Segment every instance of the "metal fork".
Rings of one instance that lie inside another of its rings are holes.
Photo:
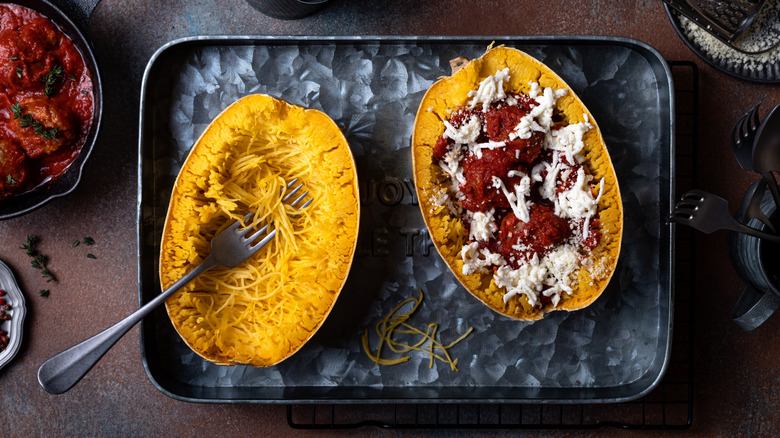
[[[686,225],[708,234],[718,230],[729,230],[768,240],[780,244],[780,236],[763,232],[738,222],[729,211],[728,201],[714,194],[700,190],[692,190],[684,194],[681,200],[675,205],[675,209],[669,218],[670,222]]]
[[[760,105],[767,96],[766,94],[738,120],[732,128],[729,135],[731,148],[737,162],[742,169],[749,170],[753,170],[753,147],[755,136],[760,124],[760,120],[758,112]]]
[[[747,190],[743,197],[743,202],[735,214],[736,219],[745,225],[751,219],[755,218],[762,222],[772,233],[777,234],[775,227],[762,210],[761,205],[767,187],[767,183],[765,179],[759,179],[752,184]]]
[[[257,252],[276,236],[276,228],[268,232],[269,227],[273,223],[268,223],[258,230],[249,225],[240,230],[241,222],[237,221],[213,237],[210,243],[211,249],[207,257],[196,267],[151,301],[116,324],[84,341],[69,348],[47,360],[38,370],[38,380],[43,389],[52,394],[60,394],[72,388],[102,357],[114,344],[134,326],[175,292],[190,281],[205,271],[216,266],[235,267]],[[286,185],[289,191],[282,199],[286,203],[301,189],[302,184],[290,189],[297,182],[297,178]],[[295,207],[304,200],[309,192],[305,191],[289,204]],[[314,199],[310,198],[297,209],[300,210],[310,205]],[[245,223],[252,217],[251,213],[244,217]],[[265,236],[260,241],[256,242],[261,236]]]

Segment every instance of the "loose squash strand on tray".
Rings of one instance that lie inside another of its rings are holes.
[[[452,359],[448,350],[465,338],[474,330],[472,326],[456,340],[447,345],[443,345],[437,339],[438,323],[429,323],[425,331],[413,326],[407,322],[423,301],[423,293],[421,289],[419,299],[409,298],[399,304],[375,326],[375,330],[380,339],[376,354],[372,354],[369,343],[368,330],[364,331],[362,338],[362,345],[366,355],[379,365],[394,365],[409,361],[410,355],[392,359],[382,357],[382,347],[386,344],[391,351],[397,354],[403,354],[413,351],[419,351],[428,355],[430,359],[429,368],[433,367],[435,358],[450,365],[451,371],[458,371],[457,365],[458,359]],[[408,343],[394,339],[395,334],[420,336],[417,342]],[[399,313],[404,307],[412,303],[412,309],[406,313]],[[441,350],[443,355],[438,354],[436,350]]]

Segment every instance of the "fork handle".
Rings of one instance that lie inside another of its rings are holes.
[[[725,227],[726,229],[755,237],[761,239],[767,240],[775,243],[780,244],[780,236],[757,230],[751,227],[738,222],[735,220],[732,226]]]
[[[766,182],[769,188],[776,206],[778,208],[780,208],[780,189],[772,171],[760,172],[760,174]]]
[[[38,371],[38,380],[43,389],[52,394],[60,394],[66,392],[82,379],[87,373],[103,356],[106,352],[134,326],[175,292],[196,276],[216,265],[209,255],[203,262],[175,283],[152,300],[119,322],[99,333],[55,355],[42,364]]]

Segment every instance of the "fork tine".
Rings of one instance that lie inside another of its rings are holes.
[[[302,206],[298,208],[299,211],[307,207],[313,202],[313,198],[310,198],[309,200],[305,202]]]
[[[752,136],[759,124],[758,110],[758,106],[753,106],[740,120],[740,142],[747,142]]]
[[[760,124],[760,120],[758,110],[760,105],[768,95],[764,95],[749,112],[751,116],[750,121],[750,130],[755,131]]]
[[[697,210],[700,204],[699,204],[697,200],[689,200],[685,199],[687,200],[682,200],[678,202],[675,206],[676,211],[677,210],[684,209],[689,209],[693,211]]]
[[[303,184],[302,183],[297,186],[288,192],[282,199],[283,202],[285,202],[297,193],[303,186]],[[288,184],[288,188],[290,187]]]
[[[765,94],[757,103],[741,116],[732,128],[730,136],[737,145],[742,145],[743,142],[747,142],[754,134],[760,122],[759,113],[759,109],[760,105],[767,96]]]
[[[236,220],[231,225],[226,228],[223,232],[231,231],[235,233],[240,236],[247,233],[246,228],[239,230],[242,224],[242,221]],[[254,213],[249,213],[243,217],[243,223],[247,223]]]
[[[684,219],[689,220],[693,219],[694,215],[693,211],[678,210],[673,212],[671,216],[677,217],[679,219]]]
[[[695,210],[688,209],[682,208],[676,208],[672,213],[672,215],[677,216],[683,216],[688,217],[692,216],[695,212]]]
[[[742,117],[740,127],[740,137],[739,139],[740,143],[745,142],[751,135],[752,130],[751,125],[752,116],[756,114],[753,110],[747,113]]]
[[[293,196],[304,186],[302,182],[290,190],[289,189],[298,182],[298,178],[294,178],[286,184],[286,187],[289,191],[283,196],[282,201],[286,202]],[[244,241],[253,242],[268,231],[269,227],[274,222],[270,222],[249,236],[244,238]],[[270,232],[259,242],[250,248],[260,248],[269,242],[276,235],[276,228]],[[290,203],[291,206],[295,207],[308,195],[309,191],[306,191],[301,194],[295,200]],[[250,226],[247,227],[238,231],[239,236],[244,236],[254,229]],[[313,199],[311,198],[298,208],[299,211],[312,203]],[[249,213],[245,218],[245,221],[252,217],[253,213]],[[238,226],[238,222],[230,227],[237,228]]]
[[[299,180],[296,178],[292,180],[287,184],[288,192],[283,196],[282,201],[286,202],[296,195],[303,186],[303,183],[298,184],[298,185],[291,189],[290,188]],[[308,190],[301,194],[289,204],[293,207],[297,207],[300,202],[304,200],[309,193]],[[313,202],[313,198],[311,198],[298,208],[298,212],[299,211],[307,207]]]
[[[278,230],[274,229],[259,242],[254,245],[251,245],[251,241],[255,240],[251,238],[249,249],[252,253],[253,254],[257,251],[263,247],[275,237],[277,231]]]
[[[704,196],[698,193],[692,192],[688,192],[683,195],[678,203],[686,201],[689,202],[698,203],[703,201],[704,200]]]
[[[734,125],[731,130],[729,137],[737,144],[741,144],[744,134],[744,124],[749,114],[747,113],[742,116],[738,120]]]
[[[756,130],[760,124],[760,120],[758,110],[758,106],[753,108],[750,114],[751,116],[748,121],[748,132],[744,135],[748,136],[750,131],[751,132]]]
[[[237,232],[238,228],[241,226],[241,222],[239,221],[235,221],[230,225],[223,231],[221,232],[234,231],[232,232]]]
[[[273,222],[266,224],[256,232],[250,236],[245,238],[246,241],[252,242],[254,241],[262,235],[266,233],[269,227],[272,223]]]
[[[297,206],[297,204],[301,202],[306,196],[309,192],[310,191],[307,191],[302,194],[290,204],[293,207]]]
[[[249,213],[244,216],[243,222],[248,225],[241,229],[237,229],[241,226],[241,221],[235,221],[229,228],[233,229],[238,236],[243,236],[250,232],[253,228],[248,224],[249,220],[255,215],[253,213]]]

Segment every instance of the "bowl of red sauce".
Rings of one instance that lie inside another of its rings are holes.
[[[79,182],[84,164],[88,158],[97,135],[101,112],[100,81],[96,63],[86,40],[72,21],[57,8],[45,1],[27,1],[32,7],[8,3],[0,3],[0,219],[15,217],[29,212],[53,199],[70,193]]]

